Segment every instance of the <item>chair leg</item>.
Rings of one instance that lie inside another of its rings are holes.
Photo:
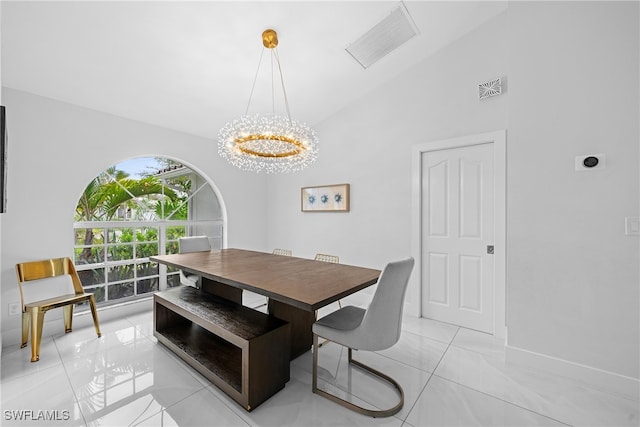
[[[323,346],[325,344],[329,342],[329,340],[324,340],[324,341],[318,344],[317,348],[319,348]],[[318,318],[318,311],[317,309],[314,313],[315,317],[315,320],[319,319]],[[312,348],[316,348],[314,343],[314,347]]]
[[[37,362],[39,359],[40,346],[41,342],[43,325],[44,316],[45,312],[41,310],[37,307],[32,307],[34,308],[30,308],[31,322],[31,345],[32,353],[31,362]]]
[[[327,339],[325,339],[325,340],[319,343],[318,348],[320,348],[325,344],[329,343],[331,341]],[[318,318],[318,310],[316,310],[315,313],[315,320],[319,319]]]
[[[22,337],[21,348],[22,348],[26,347],[28,342],[29,328],[29,323],[31,314],[27,311],[23,311],[22,314]]]
[[[101,333],[100,329],[95,300],[93,295],[91,295],[89,301],[95,328],[97,336],[101,338]]]
[[[317,362],[318,336],[314,333],[314,344],[312,389],[313,393],[317,394],[358,413],[376,418],[380,417],[388,417],[397,413],[402,409],[404,402],[404,393],[402,388],[399,383],[387,375],[352,358],[352,349],[348,348],[348,358],[349,364],[352,364],[386,381],[395,387],[399,393],[400,397],[399,402],[392,408],[381,410],[373,410],[361,407],[318,388],[317,385]]]
[[[315,394],[318,390],[317,385],[317,379],[318,357],[319,348],[318,341],[318,335],[313,334],[313,344],[312,349],[313,353],[313,357],[312,380],[312,390]]]
[[[72,328],[73,310],[74,305],[73,304],[69,304],[63,307],[63,313],[65,329],[65,333],[67,333],[72,332]]]

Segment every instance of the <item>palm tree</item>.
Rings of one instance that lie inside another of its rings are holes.
[[[86,188],[78,202],[75,218],[76,221],[109,221],[115,217],[119,208],[125,206],[139,197],[153,195],[158,196],[160,203],[164,203],[165,198],[169,201],[174,201],[179,198],[173,190],[163,185],[160,180],[152,176],[139,179],[130,179],[127,174],[112,167],[92,180]],[[91,258],[91,246],[94,240],[94,232],[89,226],[84,234],[84,248],[80,255],[79,259],[88,262]]]

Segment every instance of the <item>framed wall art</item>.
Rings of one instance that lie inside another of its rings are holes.
[[[301,189],[301,208],[303,212],[348,212],[350,208],[350,184],[336,184],[323,186],[305,187]]]

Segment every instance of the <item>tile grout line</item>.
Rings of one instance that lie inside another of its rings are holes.
[[[461,327],[458,328],[448,344],[446,349],[443,352],[440,358],[435,366],[433,370],[430,374],[425,385],[418,395],[414,403],[411,408],[408,412],[407,415],[403,421],[403,424],[408,419],[414,409],[420,398],[428,386],[430,382],[442,360],[452,344],[456,337]]]
[[[144,411],[135,419],[127,425],[130,427],[135,426],[136,420],[138,425],[151,418],[159,414],[162,418],[168,408],[172,407],[194,395],[200,392],[207,387],[202,384],[199,384],[203,386],[201,388],[186,396],[182,399],[168,406],[163,406],[161,410],[148,416],[141,419],[142,415]],[[140,326],[132,321],[127,316],[126,319],[132,326],[136,332],[140,334],[141,337],[155,345],[158,345],[158,343],[152,340],[153,335],[147,335],[137,326]],[[180,365],[184,370],[187,375],[191,375],[195,380],[199,382],[198,379],[182,366]],[[147,409],[155,401],[153,400],[148,404]],[[160,350],[166,350],[161,345]],[[167,356],[169,353],[167,350]]]
[[[201,375],[196,370],[192,370],[179,363],[180,368],[188,375],[196,380],[201,386],[201,388],[186,396],[182,399],[168,406],[164,407],[157,413],[151,415],[139,421],[138,424],[147,420],[158,414],[164,414],[168,408],[170,408],[201,392],[205,390],[211,394],[216,399],[220,402],[242,421],[249,426],[250,424],[232,409],[230,405],[214,393],[209,390],[209,386],[214,384],[207,385],[202,383],[197,375]],[[165,354],[173,360],[180,363],[181,359],[177,355],[158,342],[152,339],[153,335],[147,335],[139,329],[137,324],[134,324],[128,317],[127,319],[142,336],[147,340],[151,341],[154,345],[158,345],[161,351],[165,352]],[[134,424],[130,424],[131,427]]]
[[[429,384],[430,381],[434,374],[435,373],[430,373],[429,377],[426,382],[424,386],[420,392],[417,396],[413,404],[407,413],[407,414],[404,419],[400,419],[403,421],[403,425],[405,423],[411,414],[420,399],[420,398],[426,389]]]
[[[57,353],[60,360],[66,377],[70,388],[74,397],[75,402],[74,402],[77,406],[81,416],[82,416],[83,423],[85,426],[88,425],[86,417],[79,402],[76,391],[71,381],[67,367],[62,356],[55,337],[52,336],[52,340]]]
[[[451,346],[460,349],[481,355],[482,356],[486,356],[486,354],[480,351],[471,349],[454,344],[453,343],[459,332],[462,327],[459,327],[446,350],[437,365],[431,377],[435,376],[441,379],[458,385],[466,388],[511,405],[562,424],[568,426],[572,425],[551,417],[537,412],[504,399],[476,389],[461,383],[448,379],[437,374],[435,372],[445,355]]]
[[[570,424],[547,415],[542,414],[538,412],[502,398],[483,391],[474,388],[456,381],[434,374],[438,378],[465,388],[484,395],[491,398],[501,401],[507,404],[524,410],[535,414],[566,426],[572,427],[572,424]]]
[[[427,370],[417,366],[414,366],[406,362],[397,359],[391,356],[385,355],[378,351],[372,352],[381,357],[383,357],[398,363],[420,371],[432,374],[434,373],[439,364],[442,359],[442,356],[432,371]],[[407,333],[429,340],[433,341],[440,344],[448,345],[443,352],[443,356],[452,344],[437,340],[412,332],[403,330],[402,332]],[[457,330],[452,339],[457,335]],[[456,347],[455,345],[452,346]]]
[[[327,381],[323,381],[342,391],[347,394],[373,407],[373,408],[384,409],[375,404],[369,401],[362,397],[358,396],[351,391],[346,390],[342,387],[341,387],[336,383],[330,383]],[[334,379],[337,379],[337,375],[341,364],[343,360],[342,358],[345,350],[345,346],[341,345],[340,354],[338,358],[338,365],[336,369],[336,374],[334,375]],[[393,417],[404,422],[404,420],[394,415]],[[387,358],[395,362],[403,364],[404,363],[396,361],[393,359]],[[374,352],[370,352],[379,356],[386,357]],[[347,361],[347,369],[349,369],[349,364]],[[370,374],[366,371],[362,371],[366,374]],[[359,350],[354,349],[355,352]]]
[[[154,399],[150,400],[146,407],[145,407],[135,419],[128,424],[128,427],[134,426],[137,421],[140,420],[139,422],[143,422],[145,420],[154,416],[159,413],[162,413],[166,408],[161,409],[158,413],[153,414],[146,417],[141,420],[140,419],[144,413],[148,410],[155,401]]]
[[[432,375],[434,375],[440,364],[443,359],[452,345],[459,332],[461,328],[459,326],[458,328],[448,344],[447,347],[438,361],[435,367],[434,368]]]
[[[6,372],[6,368],[1,367],[3,366],[2,360],[0,360],[0,383],[7,381],[11,381],[19,379],[35,373],[57,367],[57,365],[52,365],[41,368],[36,371],[32,372],[28,372],[22,369],[21,369],[19,373],[14,376],[5,378],[2,374],[2,372]],[[4,350],[2,359],[9,358],[13,353],[18,354],[23,352],[27,352],[29,360],[31,356],[30,354],[31,350],[30,346],[30,342],[28,342],[27,347],[20,347],[16,350],[10,349],[11,346],[3,347],[3,351]],[[53,337],[49,337],[52,339],[52,343],[53,341]],[[60,360],[60,364],[62,364],[62,360]],[[42,341],[41,346],[44,344]]]
[[[424,370],[419,367],[413,366],[405,362],[400,361],[388,356],[382,354],[376,353],[380,356],[385,357],[389,359],[394,361],[419,370],[423,372],[427,372],[431,374],[430,377],[434,374],[445,355],[451,346],[458,347],[452,344],[461,328],[459,326],[455,333],[448,344],[437,340],[432,340],[440,343],[447,344],[447,346],[432,371],[428,371]],[[428,339],[432,339],[428,337],[425,337],[421,335],[406,331],[403,331]]]
[[[51,336],[59,356],[66,376],[79,409],[84,421],[84,425],[88,427],[87,417],[81,407],[75,388],[74,388],[69,375],[65,361],[60,352],[55,336]],[[139,334],[141,339],[153,343],[151,337],[142,332],[127,316],[126,318],[121,320],[128,322],[131,327]],[[164,408],[139,421],[141,422],[149,418],[162,412],[166,408]],[[96,338],[99,340],[103,340],[108,332],[103,332],[101,337]],[[108,352],[109,348],[105,348],[95,354],[100,353]],[[68,362],[72,362],[78,359],[77,357],[71,357]],[[141,415],[139,415],[133,422],[139,419]],[[134,346],[139,342],[136,340]],[[93,422],[97,420],[92,420]]]

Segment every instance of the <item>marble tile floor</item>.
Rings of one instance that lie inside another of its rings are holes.
[[[155,340],[152,333],[152,312],[102,323],[103,338],[98,339],[92,328],[79,328],[68,334],[61,333],[43,340],[40,362],[30,363],[30,348],[3,348],[0,367],[1,425],[128,426],[400,426],[410,427],[433,426],[639,426],[639,403],[599,391],[582,384],[537,370],[515,367],[506,363],[504,347],[488,335],[431,320],[405,317],[400,342],[390,349],[375,353],[354,351],[354,357],[392,376],[402,384],[405,392],[405,405],[400,413],[390,418],[372,419],[345,409],[311,392],[311,351],[291,362],[291,378],[283,390],[249,413]],[[346,363],[346,349],[329,342],[319,350],[319,386],[359,404],[380,407],[391,407],[398,397],[393,389]],[[55,419],[43,423],[38,411],[46,411]],[[36,420],[15,420],[22,414]]]

